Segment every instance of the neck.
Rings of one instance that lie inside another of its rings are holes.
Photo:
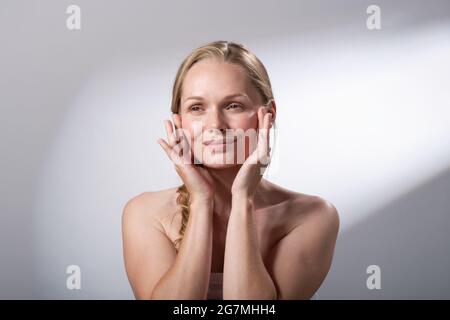
[[[214,182],[215,191],[214,200],[214,215],[225,218],[229,216],[231,209],[231,203],[232,197],[231,190],[233,182],[241,166],[233,166],[233,167],[217,169],[209,168],[208,169]]]
[[[207,168],[214,182],[215,189],[214,202],[214,215],[227,220],[230,214],[231,210],[232,197],[231,190],[234,180],[240,169],[242,165],[238,165],[227,168],[216,169],[212,168]],[[263,182],[263,178],[260,183],[260,187]]]

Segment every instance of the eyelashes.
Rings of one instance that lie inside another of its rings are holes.
[[[243,104],[235,103],[229,103],[225,108],[225,110],[234,111],[236,111],[245,110],[245,106],[241,105]],[[197,104],[195,105],[193,105],[190,107],[188,109],[189,112],[198,113],[202,111],[203,109],[203,107],[201,105]]]
[[[188,108],[188,110],[192,112],[200,111],[197,109],[195,109],[200,107],[197,105],[195,105]]]
[[[232,103],[225,108],[228,110],[237,110],[244,109],[243,106],[237,103]],[[230,106],[234,106],[237,108],[233,108],[229,109]]]

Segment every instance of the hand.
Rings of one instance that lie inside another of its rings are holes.
[[[171,120],[165,120],[165,125],[169,144],[163,139],[157,140],[175,166],[176,171],[182,180],[190,194],[192,199],[208,200],[212,200],[215,192],[213,180],[207,169],[202,166],[204,165],[195,164],[193,158],[191,150],[186,138],[182,130],[177,130],[181,128],[181,119],[178,114],[174,114],[173,116],[176,132],[174,132]],[[188,154],[181,154],[184,150],[188,150]]]
[[[242,165],[237,175],[236,176],[232,186],[232,195],[243,194],[251,198],[252,198],[261,179],[264,171],[270,161],[270,153],[271,149],[269,146],[271,122],[271,113],[268,113],[265,107],[260,107],[258,110],[258,131],[257,146],[255,150],[246,160]]]

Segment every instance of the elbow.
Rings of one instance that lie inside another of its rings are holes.
[[[142,294],[135,294],[135,299],[138,300],[155,300],[155,299],[152,293],[148,294],[149,293],[145,294],[140,293]]]
[[[139,290],[135,288],[132,287],[135,300],[154,300],[154,291],[156,290]]]
[[[267,290],[261,291],[258,293],[252,293],[248,292],[248,293],[243,295],[243,292],[235,292],[235,294],[227,294],[225,291],[223,294],[223,299],[226,300],[278,300],[278,294],[275,288],[272,290]]]
[[[276,288],[273,288],[270,292],[269,290],[268,297],[264,300],[278,300],[278,294]]]
[[[274,291],[276,292],[274,292],[272,300],[278,300],[278,294],[276,290]]]
[[[143,300],[161,300],[170,299],[168,298],[160,295],[158,291],[154,289],[146,295]]]

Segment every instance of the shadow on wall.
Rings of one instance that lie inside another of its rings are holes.
[[[327,278],[318,292],[318,299],[450,299],[450,231],[450,169],[448,169],[371,215],[366,219],[339,236],[334,257],[333,265]],[[378,265],[381,270],[381,289],[368,289],[366,283],[368,276],[366,270],[369,265]]]

